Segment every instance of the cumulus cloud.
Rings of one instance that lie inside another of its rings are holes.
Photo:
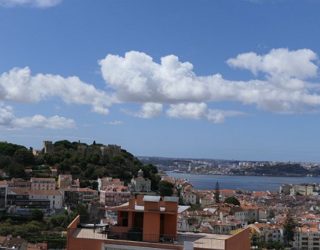
[[[292,51],[286,49],[280,48],[282,49],[272,49],[268,54],[264,55],[258,55],[252,52],[240,54],[235,58],[232,58],[226,61],[231,66],[249,70],[256,75],[259,71],[268,75],[266,76],[274,77],[279,78],[277,77],[291,78],[304,79],[316,76],[318,68],[314,61],[317,60],[317,55],[311,50],[307,49],[303,49]]]
[[[26,128],[38,128],[57,129],[72,128],[76,126],[74,120],[59,116],[55,115],[56,116],[47,117],[38,114],[30,117],[17,117],[14,115],[12,107],[1,104],[0,107],[0,126],[13,129]]]
[[[252,79],[246,80],[228,80],[218,73],[206,75],[196,75],[192,63],[181,61],[176,55],[168,55],[161,58],[159,62],[143,52],[131,51],[122,56],[109,54],[99,62],[103,79],[107,82],[110,93],[96,88],[94,85],[83,82],[76,76],[67,77],[49,74],[32,74],[30,68],[14,68],[0,75],[0,101],[7,102],[36,103],[57,97],[66,103],[91,106],[92,111],[102,114],[108,114],[110,106],[116,103],[131,103],[140,104],[141,108],[138,112],[126,111],[127,114],[142,118],[150,118],[158,116],[163,113],[170,117],[194,119],[204,119],[216,123],[223,122],[227,117],[242,116],[244,112],[233,110],[221,110],[212,108],[217,102],[236,102],[240,104],[239,109],[246,105],[253,105],[260,109],[273,112],[282,113],[311,112],[319,110],[320,104],[320,85],[314,82],[318,77],[318,58],[316,53],[308,49],[291,50],[280,48],[261,55],[253,52],[243,53],[227,60],[227,64],[232,68],[249,70],[253,75]],[[23,128],[24,121],[31,121],[35,123],[48,118],[42,117],[28,117],[28,119],[13,118],[9,108],[2,108],[2,113],[0,118],[3,124],[9,120],[20,121],[19,126]]]
[[[108,114],[108,108],[113,101],[111,96],[108,95],[103,91],[97,89],[92,85],[82,82],[77,76],[66,77],[66,78],[59,75],[41,74],[32,75],[31,70],[27,67],[23,68],[14,68],[8,72],[2,73],[0,76],[0,100],[4,101],[27,102],[34,103],[53,97],[60,97],[65,103],[82,104],[89,105],[92,107],[92,111],[103,114]]]
[[[167,111],[167,115],[170,117],[178,118],[199,119],[206,119],[211,122],[216,123],[220,123],[224,122],[225,118],[237,116],[244,115],[244,113],[237,111],[233,111],[227,110],[229,111],[214,109],[209,109],[206,103],[180,103],[178,104],[172,104]]]
[[[140,110],[138,112],[134,112],[126,111],[124,112],[126,113],[133,116],[146,119],[155,117],[161,114],[163,107],[163,105],[159,103],[155,103],[147,102],[142,105]]]
[[[29,6],[41,8],[47,8],[52,7],[59,4],[63,0],[0,0],[0,6],[10,7],[19,6]]]
[[[181,62],[177,56],[173,55],[163,56],[159,62],[154,61],[152,57],[142,52],[132,51],[126,53],[123,57],[118,55],[108,55],[100,61],[102,75],[109,87],[113,88],[118,99],[124,102],[147,103],[154,102],[164,105],[179,105],[170,107],[167,114],[172,116],[174,112],[172,107],[179,108],[180,114],[184,113],[191,118],[196,117],[189,109],[196,104],[198,109],[192,111],[202,113],[203,103],[207,104],[216,102],[227,101],[238,102],[245,105],[251,104],[268,111],[289,113],[306,111],[320,107],[320,96],[315,84],[308,82],[309,79],[317,76],[319,68],[316,64],[317,56],[312,50],[304,49],[291,51],[287,49],[275,49],[264,55],[259,55],[252,52],[241,54],[226,61],[230,66],[249,70],[256,76],[252,79],[247,81],[233,81],[225,79],[219,74],[199,76],[193,71],[193,65],[189,62]],[[218,120],[218,112],[211,112],[211,120]],[[234,114],[232,110],[229,115]]]
[[[13,114],[13,111],[11,107],[9,106],[5,106],[1,104],[0,105],[0,126],[5,126],[10,125],[15,118]]]
[[[13,127],[20,128],[34,128],[32,127],[42,128],[55,129],[74,128],[75,124],[74,120],[63,117],[57,115],[49,117],[47,117],[40,115],[35,115],[31,117],[27,117],[17,118],[13,121]]]
[[[168,116],[171,117],[182,118],[186,118],[197,119],[202,118],[206,115],[207,111],[207,105],[204,103],[178,103],[180,104],[176,104],[170,105],[170,107],[167,111]]]

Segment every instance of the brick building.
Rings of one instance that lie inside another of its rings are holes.
[[[241,230],[232,235],[222,235],[199,233],[181,233],[177,232],[177,215],[189,207],[185,206],[179,206],[176,197],[166,197],[162,198],[155,196],[139,196],[135,199],[131,199],[128,203],[113,208],[118,214],[118,224],[114,226],[105,224],[101,225],[95,225],[90,228],[90,225],[81,225],[79,216],[68,226],[67,233],[67,250],[140,250],[164,250],[166,249],[179,250],[249,250],[250,246],[249,233],[250,229]]]

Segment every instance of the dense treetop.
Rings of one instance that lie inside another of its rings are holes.
[[[156,167],[150,164],[146,165],[142,164],[139,160],[130,153],[118,146],[112,145],[107,145],[99,144],[94,141],[91,145],[79,142],[72,142],[65,140],[54,142],[51,151],[45,154],[43,150],[36,155],[33,155],[32,150],[20,145],[4,142],[0,142],[0,168],[7,174],[9,178],[16,177],[26,177],[25,168],[31,168],[39,176],[45,175],[45,171],[41,171],[50,167],[56,167],[59,174],[72,174],[74,178],[79,178],[84,186],[91,180],[94,180],[100,177],[108,176],[121,179],[128,183],[133,176],[137,176],[137,173],[141,168],[144,172],[144,177],[151,179],[153,191],[158,189],[159,178]]]

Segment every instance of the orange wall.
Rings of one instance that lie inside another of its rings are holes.
[[[164,217],[164,234],[176,237],[177,233],[177,215],[165,214]]]
[[[80,215],[79,215],[77,216],[76,216],[74,220],[68,225],[68,229],[76,229],[78,225],[80,222]]]
[[[249,237],[250,230],[251,229],[247,228],[236,234],[231,237],[225,241],[225,249],[228,250],[249,250],[251,246],[250,241],[250,235]]]
[[[143,229],[143,241],[152,242],[159,242],[160,236],[160,213],[145,212],[144,214]]]
[[[106,241],[95,239],[77,239],[73,238],[68,246],[67,250],[101,250],[102,248],[102,244],[106,244],[125,245],[141,247],[159,248],[163,249],[182,250],[183,250],[183,246],[175,245],[169,244],[171,245],[165,244],[159,244],[143,242],[138,242],[115,240],[104,240]]]
[[[134,217],[133,212],[129,212],[128,215],[128,228],[132,228],[133,224],[133,220],[134,218],[133,219],[133,215]]]
[[[178,209],[178,203],[176,202],[165,202],[165,205],[164,203],[167,212],[173,212],[177,213]]]
[[[74,238],[70,239],[68,237],[68,241],[67,250],[101,250],[103,241],[102,240],[92,239],[78,239]]]
[[[159,202],[151,202],[145,201],[144,204],[145,211],[160,211],[160,209]]]
[[[72,237],[74,232],[77,228],[77,226],[80,222],[80,216],[78,215],[69,225],[67,229],[67,249],[69,249],[69,243],[72,241]]]
[[[128,227],[117,226],[113,226],[111,229],[112,232],[115,233],[126,233],[128,232],[130,228]]]

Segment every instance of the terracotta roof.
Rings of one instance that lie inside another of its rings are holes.
[[[0,236],[0,245],[1,245],[6,241],[7,237],[3,236]]]
[[[128,188],[127,186],[119,185],[109,185],[105,187],[102,191],[111,192],[128,192]]]
[[[256,205],[252,204],[241,204],[241,208],[245,210],[259,209],[260,208]]]
[[[9,190],[17,194],[24,195],[62,195],[60,191],[58,190],[32,190],[25,188],[13,188]]]
[[[269,192],[261,191],[253,191],[252,195],[255,197],[263,197],[268,196],[271,194]]]
[[[33,181],[50,181],[55,182],[55,179],[53,178],[39,178],[33,177],[29,180],[32,182]]]
[[[220,194],[227,195],[234,195],[235,194],[235,190],[226,189],[222,189],[221,191],[220,189]]]
[[[27,248],[27,250],[47,250],[48,248],[47,243],[39,243],[31,244],[33,243],[28,243]]]
[[[24,188],[11,188],[9,191],[19,195],[28,195],[30,191],[30,189]]]
[[[88,188],[69,188],[64,190],[66,191],[81,192],[96,192],[98,191]]]
[[[304,232],[302,233],[314,232],[312,233],[319,232],[320,234],[319,229],[319,223],[309,223],[307,224],[306,224],[301,227],[299,227],[299,231]]]
[[[6,186],[8,184],[6,180],[2,180],[4,181],[0,181],[0,186]]]

